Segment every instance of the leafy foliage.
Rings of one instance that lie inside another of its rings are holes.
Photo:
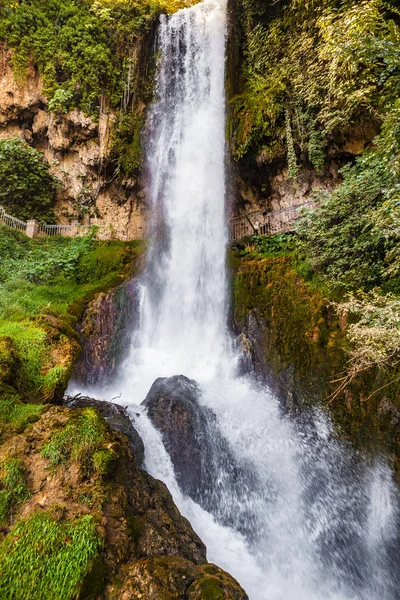
[[[245,59],[242,70],[243,85],[241,94],[232,99],[234,127],[234,147],[238,160],[250,151],[267,157],[280,155],[283,151],[289,115],[293,125],[293,137],[297,154],[307,151],[310,162],[320,170],[323,157],[322,142],[328,143],[332,132],[338,128],[344,133],[356,122],[372,118],[378,122],[386,116],[389,107],[397,100],[400,83],[399,75],[400,55],[399,48],[400,28],[392,18],[397,15],[384,0],[370,0],[341,2],[334,0],[322,3],[300,0],[270,3],[245,0],[240,0],[241,20],[245,36]],[[289,158],[294,159],[288,137]]]
[[[26,520],[19,521],[0,545],[0,597],[18,600],[26,600],[26,598],[39,598],[43,600],[72,600],[77,597],[85,576],[89,571],[101,547],[101,543],[92,516],[84,516],[71,521],[58,520],[49,513],[36,512]]]
[[[302,240],[302,250],[313,267],[331,288],[355,289],[365,287],[387,284],[388,280],[400,274],[400,253],[399,249],[400,233],[400,114],[397,102],[386,118],[380,134],[375,140],[375,148],[366,152],[356,160],[355,165],[349,165],[342,169],[343,183],[330,194],[317,193],[316,198],[321,204],[317,213],[310,213],[300,224],[298,232]]]
[[[400,299],[390,294],[383,295],[379,289],[375,289],[367,293],[350,294],[344,303],[336,304],[337,313],[346,316],[350,314],[357,319],[356,323],[351,323],[348,328],[348,338],[351,345],[349,366],[335,393],[335,396],[353,381],[361,373],[376,368],[383,370],[388,370],[396,368],[400,362]]]
[[[54,216],[52,211],[57,187],[57,180],[51,175],[48,164],[42,159],[44,155],[17,138],[0,140],[0,203],[15,216],[21,219],[35,219],[49,222],[53,222]]]
[[[115,109],[120,104],[129,51],[136,39],[151,27],[155,20],[162,11],[171,12],[189,4],[183,0],[82,0],[78,2],[71,0],[31,0],[13,3],[0,0],[0,36],[14,51],[14,67],[20,78],[24,77],[31,58],[35,61],[44,77],[45,91],[50,101],[50,109],[65,111],[72,106],[79,106],[89,114],[98,115],[102,94],[106,93]]]

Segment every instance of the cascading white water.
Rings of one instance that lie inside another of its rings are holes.
[[[116,393],[122,392],[123,403],[138,407],[156,377],[183,374],[198,380],[203,392],[202,402],[215,412],[220,433],[225,437],[240,468],[252,474],[245,486],[220,485],[214,511],[207,512],[180,491],[171,461],[158,434],[143,411],[135,421],[145,443],[147,470],[167,484],[180,508],[208,547],[208,557],[238,578],[252,600],[396,600],[398,582],[390,557],[395,551],[398,516],[395,489],[389,469],[381,462],[370,465],[335,441],[327,419],[317,411],[303,416],[300,423],[284,416],[274,395],[244,377],[235,377],[236,356],[228,334],[225,263],[226,230],[225,201],[225,112],[224,81],[226,0],[204,0],[201,4],[161,19],[159,38],[160,61],[157,82],[157,101],[149,114],[147,156],[153,224],[147,269],[141,280],[141,324],[133,338],[131,354],[124,367]],[[224,465],[219,465],[222,482]]]
[[[162,56],[156,90],[158,101],[152,108],[148,121],[148,144],[147,151],[153,221],[153,237],[147,271],[142,290],[142,324],[131,374],[146,393],[154,379],[156,363],[158,375],[175,374],[177,369],[189,376],[202,374],[211,377],[224,365],[228,338],[226,330],[225,222],[225,105],[224,84],[226,0],[208,1],[187,10],[183,10],[168,18],[162,16],[159,31],[159,50]]]

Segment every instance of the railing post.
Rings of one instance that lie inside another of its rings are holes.
[[[28,220],[27,222],[26,231],[26,235],[31,238],[33,238],[37,236],[39,231],[39,227],[37,222],[34,220]]]

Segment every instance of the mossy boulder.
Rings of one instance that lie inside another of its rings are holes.
[[[180,599],[195,600],[248,600],[248,596],[233,577],[214,565],[197,566],[181,557],[153,557],[134,562],[133,564],[124,566],[121,571],[119,583],[111,584],[106,593],[107,600],[130,600],[134,598],[139,598],[155,600],[176,600]]]
[[[232,596],[231,590],[242,590],[235,581],[216,567],[212,573],[202,568],[207,565],[205,547],[188,522],[179,512],[166,486],[138,468],[130,443],[124,435],[112,430],[94,406],[72,410],[64,407],[47,405],[41,409],[41,415],[35,423],[27,425],[23,435],[9,429],[0,444],[0,500],[3,522],[0,528],[0,596],[20,600],[36,596],[46,600],[58,596],[65,600],[82,599],[140,598],[136,590],[157,590],[142,598],[184,598],[191,588],[188,598],[247,599],[244,591]],[[212,586],[226,596],[197,595]],[[50,586],[49,575],[54,578]],[[199,585],[190,588],[197,580]]]

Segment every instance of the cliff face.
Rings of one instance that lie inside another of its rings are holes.
[[[377,368],[361,373],[344,389],[339,388],[349,360],[349,342],[346,336],[348,317],[337,315],[331,303],[317,287],[309,285],[296,269],[296,263],[292,255],[273,257],[249,256],[235,258],[236,266],[233,284],[233,327],[238,335],[242,350],[243,368],[254,372],[268,383],[280,399],[287,410],[295,412],[311,406],[320,406],[329,410],[339,433],[363,450],[382,451],[392,459],[398,475],[400,474],[400,386],[398,372],[384,371]]]
[[[43,92],[43,80],[36,66],[31,62],[25,78],[19,81],[11,67],[12,53],[3,45],[0,51],[0,139],[19,137],[43,153],[53,172],[60,181],[55,212],[60,223],[78,219],[101,225],[106,224],[111,226],[116,236],[122,239],[142,239],[146,233],[147,211],[146,193],[137,178],[117,177],[113,165],[113,129],[117,114],[103,105],[97,121],[85,115],[82,110],[75,109],[65,113],[60,111],[49,112],[48,101]],[[134,55],[138,65],[148,58],[148,39],[139,39]],[[139,108],[142,112],[146,105],[140,104]]]

